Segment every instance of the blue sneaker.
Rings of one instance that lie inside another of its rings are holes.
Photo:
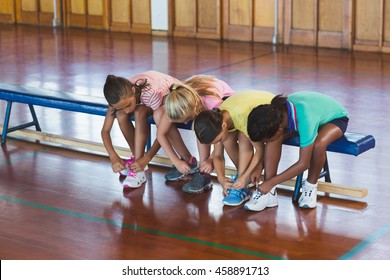
[[[249,193],[249,189],[245,188],[245,189],[236,190],[234,189],[230,189],[228,190],[228,194],[222,201],[222,202],[224,205],[233,206],[237,206],[250,199]]]

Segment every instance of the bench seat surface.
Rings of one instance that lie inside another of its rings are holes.
[[[360,133],[350,132],[346,132],[344,136],[330,144],[327,148],[327,151],[353,155],[356,156],[366,151],[375,147],[375,138],[371,135],[365,135]],[[283,144],[299,147],[299,136],[295,136],[285,140]]]

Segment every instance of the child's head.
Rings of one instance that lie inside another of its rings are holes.
[[[223,116],[220,110],[216,108],[212,110],[207,110],[200,112],[194,121],[194,129],[197,137],[201,144],[211,144],[217,142],[217,136],[220,135],[223,129]]]
[[[170,93],[165,97],[164,104],[167,116],[173,122],[186,123],[191,120],[193,120],[200,110],[203,110],[203,104],[201,99],[197,92],[191,87],[183,83],[177,83],[172,85],[170,89]]]
[[[187,79],[184,83],[192,88],[197,92],[199,96],[214,96],[220,98],[220,96],[214,91],[218,90],[215,87],[215,83],[219,82],[218,81],[214,76],[206,75],[194,75]]]
[[[116,110],[123,110],[127,113],[133,112],[135,110],[135,106],[139,103],[139,97],[143,89],[149,86],[146,79],[137,80],[134,84],[129,80],[125,78],[112,75],[108,75],[103,89],[104,95],[109,105]]]
[[[275,96],[270,104],[259,105],[252,110],[248,117],[248,126],[247,128],[250,139],[254,142],[265,142],[272,138],[278,131],[283,120],[283,111],[285,111],[286,106],[287,98],[280,95]]]

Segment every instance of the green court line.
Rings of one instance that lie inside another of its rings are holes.
[[[0,199],[11,202],[17,203],[28,206],[36,208],[61,214],[75,217],[97,222],[102,223],[108,224],[122,228],[131,229],[137,231],[151,234],[170,238],[211,247],[220,249],[254,256],[266,259],[273,260],[285,260],[286,258],[266,254],[259,252],[254,251],[231,246],[221,244],[199,239],[180,235],[162,231],[149,228],[140,227],[135,225],[120,222],[106,219],[82,213],[67,210],[50,206],[32,202],[15,198],[0,195]]]
[[[341,260],[350,260],[355,256],[361,252],[368,246],[370,245],[388,232],[390,231],[390,223],[389,223],[384,226],[380,228],[363,240],[353,248],[338,259]]]
[[[43,153],[44,153],[50,149],[48,148],[47,148],[33,152],[29,152],[27,155],[14,158],[10,159],[7,159],[1,162],[0,161],[0,166],[4,166],[9,164],[12,163],[20,161],[25,159],[30,158],[38,154]]]

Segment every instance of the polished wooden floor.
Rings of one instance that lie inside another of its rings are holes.
[[[251,89],[262,89],[277,93],[289,93],[304,89],[321,91],[335,97],[345,105],[351,114],[349,130],[374,135],[377,141],[376,148],[356,158],[347,155],[329,154],[333,183],[368,188],[368,196],[362,199],[321,194],[317,209],[301,210],[291,200],[291,188],[281,187],[279,191],[279,206],[258,213],[245,211],[242,207],[223,207],[220,185],[215,181],[213,190],[199,195],[189,195],[181,191],[182,182],[166,183],[163,177],[168,168],[163,166],[150,165],[146,186],[123,193],[119,177],[111,172],[109,160],[106,156],[63,148],[18,138],[9,138],[0,153],[0,259],[256,259],[315,259],[390,260],[390,197],[388,175],[390,171],[390,128],[387,117],[390,106],[390,56],[385,54],[352,52],[339,50],[290,47],[235,42],[157,37],[72,29],[68,30],[0,25],[0,82],[4,82],[69,92],[80,95],[102,97],[102,88],[106,75],[111,73],[128,77],[143,71],[154,69],[182,79],[198,73],[214,75],[226,81],[236,90]],[[53,109],[36,108],[43,131],[99,142],[103,118]],[[30,118],[26,107],[16,103],[11,120],[12,125]],[[296,160],[297,149],[285,148],[281,170]],[[182,133],[195,153],[194,135],[188,130]],[[112,136],[117,145],[125,144],[116,126]],[[5,102],[0,101],[1,124],[5,110]]]

